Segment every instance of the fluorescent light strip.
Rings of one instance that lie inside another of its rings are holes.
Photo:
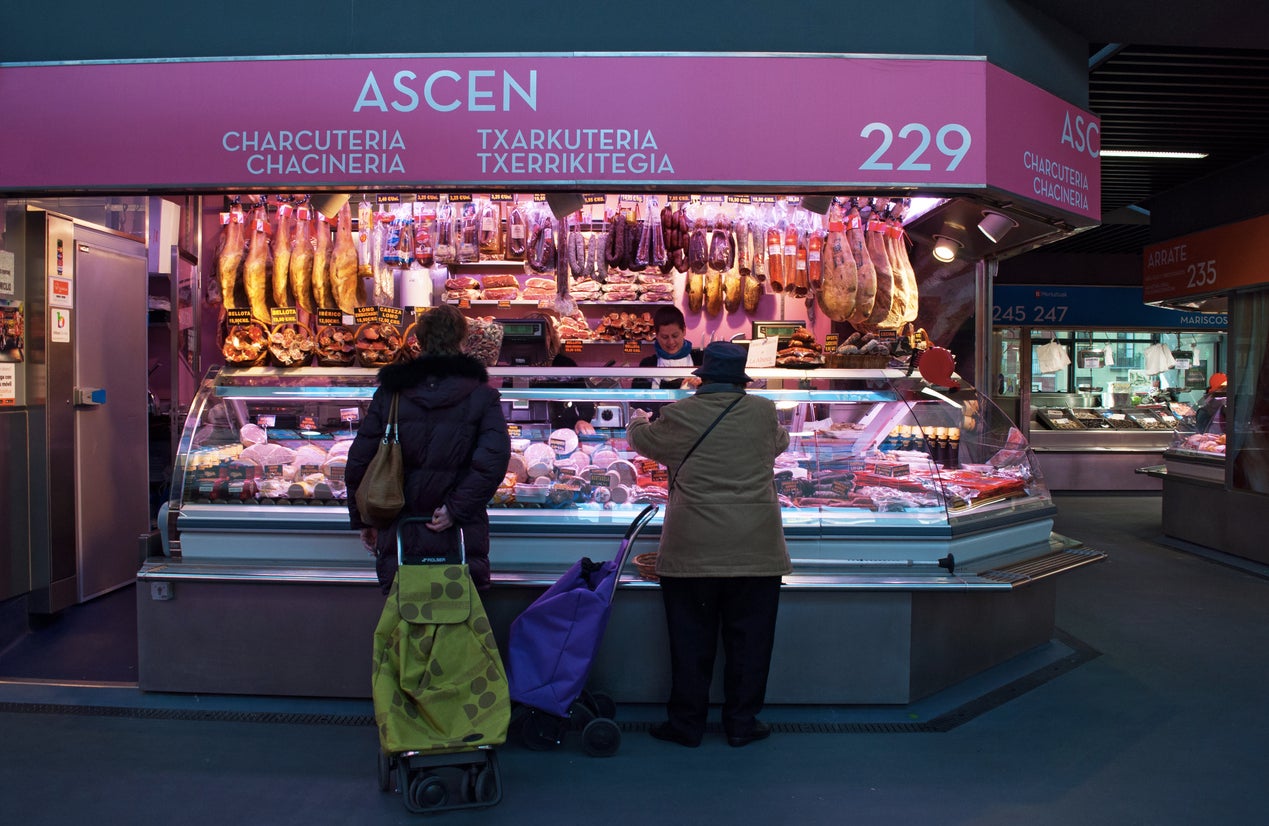
[[[1193,152],[1181,152],[1134,150],[1118,150],[1104,149],[1100,151],[1101,157],[1155,159],[1202,159],[1207,157],[1209,153]]]

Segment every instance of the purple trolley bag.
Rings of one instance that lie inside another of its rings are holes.
[[[605,563],[594,563],[588,557],[574,563],[564,575],[513,621],[510,630],[507,657],[509,689],[512,700],[561,718],[569,717],[571,706],[582,692],[609,620],[612,601],[620,575],[638,534],[660,509],[657,505],[649,505],[636,516],[627,530],[616,558]]]

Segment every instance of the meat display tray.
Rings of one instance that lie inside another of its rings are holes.
[[[1080,422],[1085,428],[1096,429],[1104,429],[1109,427],[1104,418],[1099,410],[1092,408],[1068,408],[1067,411],[1071,417]]]

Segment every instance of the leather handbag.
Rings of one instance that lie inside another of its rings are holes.
[[[356,493],[356,502],[361,518],[364,522],[377,528],[387,527],[396,519],[404,506],[404,481],[403,462],[399,440],[398,415],[399,394],[394,393],[383,436],[376,453],[370,462]]]

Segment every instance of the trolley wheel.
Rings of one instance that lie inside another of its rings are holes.
[[[574,730],[579,731],[584,730],[585,727],[598,716],[594,709],[588,704],[580,699],[573,702],[569,707],[568,720],[569,726]]]
[[[495,802],[498,796],[497,780],[494,768],[488,764],[474,771],[470,778],[470,787],[469,794],[472,802],[486,804]]]
[[[411,810],[419,812],[445,805],[448,799],[448,791],[446,785],[441,778],[436,775],[428,773],[420,773],[412,778],[408,789],[407,800],[412,806]]]
[[[525,717],[521,730],[521,737],[526,748],[535,751],[547,751],[555,748],[560,744],[565,722],[551,715],[531,710]]]
[[[620,747],[621,739],[621,733],[617,724],[610,719],[604,718],[597,718],[592,720],[587,724],[582,733],[584,748],[587,754],[593,757],[608,757],[616,754]]]
[[[391,792],[393,789],[393,758],[385,751],[380,749],[378,753],[378,781],[379,787],[382,792]]]
[[[592,706],[596,712],[596,716],[606,718],[612,719],[616,717],[617,707],[615,702],[609,695],[599,692],[595,692],[590,695]]]

